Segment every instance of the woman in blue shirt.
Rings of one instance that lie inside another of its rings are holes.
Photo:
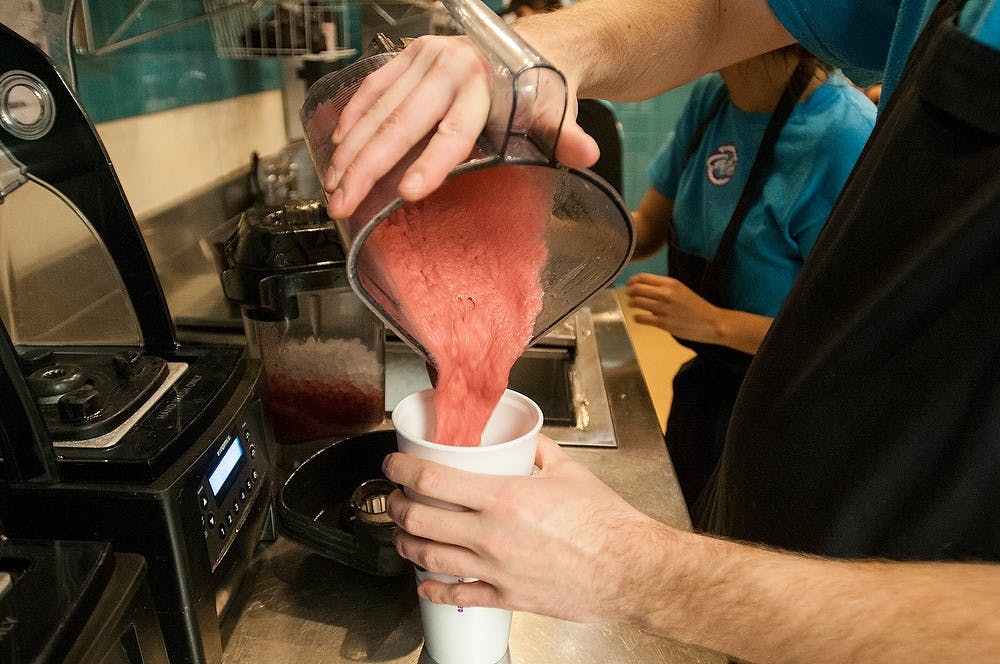
[[[731,409],[747,369],[824,224],[874,125],[876,107],[851,83],[799,47],[794,45],[728,67],[697,82],[672,135],[649,169],[651,185],[633,216],[638,236],[634,259],[644,259],[669,245],[669,276],[638,274],[626,284],[630,304],[641,310],[635,320],[662,328],[698,353],[676,374],[665,440],[686,501],[692,511],[721,453]],[[733,234],[732,242],[722,242],[728,231]]]

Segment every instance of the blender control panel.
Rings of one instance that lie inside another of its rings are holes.
[[[197,493],[197,497],[201,526],[213,569],[223,557],[245,521],[247,513],[267,479],[263,437],[257,422],[245,421],[219,439],[215,446],[215,453],[206,464]]]

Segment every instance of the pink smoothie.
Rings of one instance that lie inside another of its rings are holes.
[[[551,176],[542,168],[507,166],[476,171],[449,180],[428,199],[400,207],[374,230],[365,244],[400,308],[403,326],[426,349],[438,372],[435,396],[436,424],[435,443],[468,446],[480,445],[483,430],[507,385],[511,368],[531,339],[535,320],[541,309],[543,296],[540,275],[547,257],[545,233],[552,202]]]

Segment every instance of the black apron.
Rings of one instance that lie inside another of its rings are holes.
[[[841,557],[947,560],[1000,560],[1000,82],[1000,53],[960,32],[953,23],[962,1],[944,0],[912,51],[904,72],[827,223],[743,383],[717,473],[698,507],[704,527],[714,533],[794,550]]]
[[[696,351],[697,355],[681,367],[673,381],[673,398],[664,437],[681,489],[689,508],[694,504],[708,480],[720,456],[732,407],[753,355],[723,346],[676,338],[682,344]],[[747,213],[758,199],[768,173],[779,134],[814,72],[812,63],[801,63],[793,73],[765,131],[746,183],[714,256],[711,260],[684,251],[678,246],[676,229],[672,220],[668,227],[668,275],[679,280],[704,299],[718,306],[725,306],[723,294],[728,283],[735,241]],[[693,135],[685,154],[685,164],[697,152],[707,127],[724,105],[727,95],[724,87],[711,105],[708,113]]]

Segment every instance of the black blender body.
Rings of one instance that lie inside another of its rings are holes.
[[[49,342],[20,335],[12,313],[0,328],[0,449],[3,471],[0,475],[0,534],[24,539],[109,541],[115,551],[142,554],[148,567],[150,585],[172,662],[212,663],[221,659],[220,623],[245,572],[270,515],[273,489],[266,453],[270,431],[260,404],[260,366],[241,346],[179,345],[157,276],[132,211],[92,123],[50,60],[36,47],[0,23],[0,159],[13,164],[16,186],[4,190],[0,201],[19,195],[16,188],[27,183],[51,192],[80,218],[108,257],[134,316],[139,338],[135,344],[97,343],[90,337]],[[38,113],[23,115],[16,102],[25,95],[38,101]],[[72,290],[74,283],[52,284],[56,290]],[[24,223],[45,223],[41,215]],[[41,307],[44,295],[31,293]],[[71,279],[91,279],[82,272]],[[19,306],[33,302],[22,296]]]
[[[145,561],[140,555],[113,552],[107,542],[0,540],[0,660],[6,664],[53,662],[101,663],[136,662],[143,664],[167,664],[168,658],[147,579]]]

